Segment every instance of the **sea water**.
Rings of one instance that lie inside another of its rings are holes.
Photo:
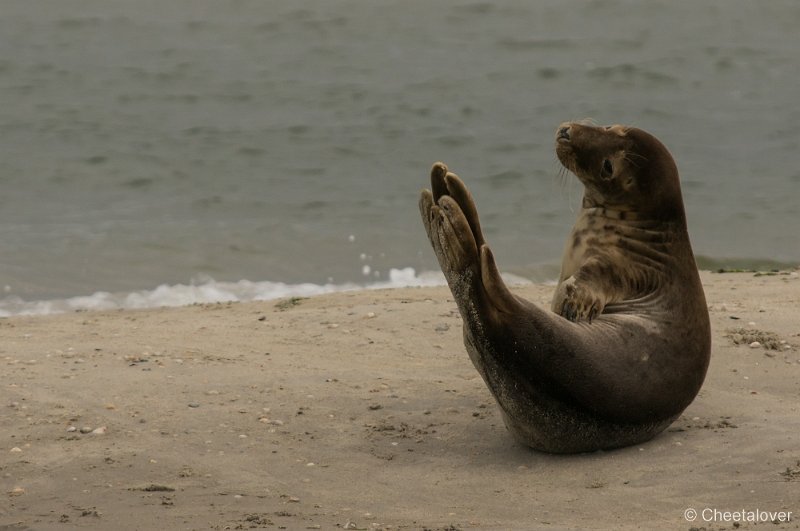
[[[679,166],[692,241],[701,267],[783,267],[800,263],[800,105],[800,5],[793,1],[645,2],[618,0],[537,1],[305,0],[38,1],[4,0],[0,14],[0,314],[43,313],[81,308],[144,307],[204,301],[265,299],[368,287],[442,283],[419,217],[416,201],[433,162],[441,159],[464,178],[476,198],[486,236],[503,272],[539,282],[556,277],[563,243],[580,205],[581,184],[561,171],[552,147],[556,125],[571,118],[636,125],[655,134],[671,149]]]

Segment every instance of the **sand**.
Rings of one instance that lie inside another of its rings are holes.
[[[491,396],[464,352],[459,314],[446,287],[352,292],[297,300],[204,305],[159,310],[95,312],[0,319],[0,366],[3,372],[0,408],[0,529],[589,529],[735,529],[721,511],[792,511],[793,518],[778,529],[798,529],[800,519],[800,281],[796,272],[767,276],[702,273],[713,326],[713,352],[708,377],[697,399],[669,429],[647,444],[614,451],[568,456],[546,455],[518,445],[507,434]],[[553,287],[530,284],[514,291],[547,306]],[[742,520],[740,528],[775,528]],[[684,517],[690,507],[699,512],[694,523]]]

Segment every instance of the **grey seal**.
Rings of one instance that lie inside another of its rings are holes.
[[[470,358],[499,405],[506,426],[515,439],[538,450],[554,453],[575,453],[622,447],[647,441],[668,427],[694,399],[703,384],[710,357],[711,338],[707,306],[689,238],[677,167],[669,151],[656,137],[640,129],[618,125],[602,127],[578,123],[563,123],[556,129],[557,158],[584,186],[583,204],[565,247],[560,278],[549,311],[511,293],[501,278],[492,252],[484,240],[474,199],[462,181],[442,163],[433,164],[430,190],[422,190],[419,203],[423,224],[461,315],[465,346]]]

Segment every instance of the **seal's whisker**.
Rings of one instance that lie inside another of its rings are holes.
[[[563,166],[560,166],[559,170],[558,171],[558,177],[562,184],[562,185],[566,185],[568,182],[569,177],[569,173],[567,169]]]
[[[563,190],[563,188],[566,182],[566,168],[556,159],[555,161],[556,165],[555,178]]]
[[[566,186],[567,192],[568,205],[571,213],[575,212],[573,193],[574,179],[570,178],[570,171],[565,167],[561,165],[560,174],[563,186]]]
[[[568,189],[569,207],[571,213],[575,213],[575,208],[573,202],[573,196],[572,192],[573,192],[574,181],[573,179],[569,179]]]
[[[572,191],[573,183],[573,179],[570,178],[570,171],[559,162],[558,163],[558,168],[556,174],[556,179],[559,184],[562,197],[564,196],[564,192],[566,189],[566,196],[568,201],[568,205],[571,212],[574,212]]]

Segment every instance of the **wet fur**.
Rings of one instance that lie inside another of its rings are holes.
[[[499,404],[506,426],[517,440],[541,451],[569,453],[615,448],[647,441],[667,427],[696,396],[705,376],[710,350],[710,332],[706,305],[687,234],[677,171],[671,157],[660,142],[641,130],[570,123],[573,133],[569,143],[556,143],[560,162],[580,178],[586,188],[581,212],[566,246],[560,281],[549,312],[512,294],[501,279],[493,256],[482,234],[475,204],[464,183],[443,164],[434,164],[431,174],[432,189],[421,193],[420,210],[426,231],[463,318],[465,344],[469,356]],[[598,165],[613,155],[616,176],[602,175]]]

